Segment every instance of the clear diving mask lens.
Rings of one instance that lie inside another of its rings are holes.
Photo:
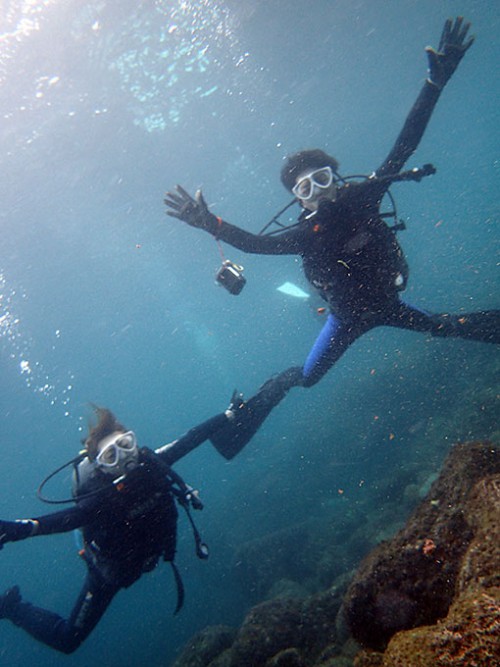
[[[96,457],[96,462],[104,471],[112,469],[121,468],[126,469],[128,464],[136,461],[138,448],[136,434],[132,431],[118,434],[111,442],[106,444]]]
[[[298,199],[306,201],[311,199],[320,194],[321,190],[326,190],[333,184],[333,172],[331,167],[327,166],[322,168],[315,170],[304,176],[298,181],[292,189],[292,192]]]

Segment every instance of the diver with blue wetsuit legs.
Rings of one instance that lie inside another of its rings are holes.
[[[475,39],[468,36],[470,25],[459,18],[445,22],[438,50],[427,47],[429,74],[390,152],[379,168],[363,182],[352,182],[339,175],[337,159],[318,149],[300,151],[288,157],[281,171],[281,181],[303,208],[297,224],[272,234],[253,234],[224,221],[210,212],[200,190],[193,199],[181,186],[166,195],[167,214],[208,232],[217,238],[247,253],[301,256],[306,277],[330,308],[327,320],[303,366],[290,368],[267,381],[257,394],[244,403],[239,394],[235,420],[210,440],[227,459],[235,456],[257,430],[270,412],[293,386],[310,387],[319,381],[355,340],[374,327],[389,326],[427,333],[439,337],[455,337],[494,343],[500,342],[500,311],[494,310],[453,315],[448,313],[432,314],[405,303],[400,297],[408,281],[408,267],[394,230],[387,225],[380,210],[383,198],[394,181],[416,181],[435,172],[431,164],[402,173],[402,168],[418,146],[441,92]]]
[[[46,645],[67,654],[74,652],[95,627],[118,591],[130,586],[146,572],[153,570],[161,559],[171,563],[177,585],[177,612],[182,605],[184,593],[179,573],[174,563],[177,531],[177,502],[187,511],[195,537],[197,555],[203,559],[209,554],[193,522],[188,508],[201,509],[202,505],[195,490],[184,482],[170,466],[227,424],[235,416],[228,410],[195,427],[179,439],[154,451],[139,447],[134,433],[122,426],[109,409],[95,408],[99,420],[89,431],[82,454],[49,475],[40,488],[59,471],[70,465],[74,465],[74,486],[72,500],[48,501],[56,504],[75,501],[74,507],[40,517],[13,521],[0,521],[0,550],[7,543],[33,537],[82,529],[84,546],[80,554],[88,567],[85,582],[68,620],[49,610],[37,607],[23,600],[18,585],[8,589],[0,598],[0,617],[9,620]]]

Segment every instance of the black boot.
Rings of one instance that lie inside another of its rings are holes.
[[[0,619],[6,618],[11,620],[12,613],[16,611],[21,600],[20,590],[18,586],[14,586],[7,590],[4,594],[0,596]]]
[[[291,387],[302,385],[302,367],[292,367],[267,381],[254,396],[247,401],[243,401],[241,394],[235,392],[229,409],[234,413],[234,418],[223,428],[215,433],[210,440],[220,454],[229,460],[235,457],[250,440],[260,427],[274,407],[278,405]]]
[[[488,310],[458,315],[452,315],[444,314],[431,316],[433,327],[431,331],[433,336],[442,337],[456,337],[466,339],[499,344],[500,342],[500,310]]]

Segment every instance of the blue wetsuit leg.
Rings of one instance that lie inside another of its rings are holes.
[[[389,326],[436,334],[437,325],[436,316],[400,301],[397,302],[389,307],[365,316],[354,315],[348,319],[340,317],[334,314],[329,315],[307,358],[303,368],[303,386],[308,387],[313,385],[321,379],[354,341],[358,339],[362,334],[377,326]]]
[[[342,355],[353,342],[373,326],[366,323],[347,321],[333,314],[329,314],[327,320],[315,342],[309,354],[303,367],[303,387],[309,387],[317,383]]]

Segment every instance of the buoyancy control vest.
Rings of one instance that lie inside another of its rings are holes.
[[[177,586],[177,603],[175,614],[183,607],[184,589],[180,575],[174,561],[176,548],[177,520],[178,513],[175,500],[185,509],[193,530],[198,558],[208,558],[208,549],[201,539],[189,511],[190,506],[201,510],[202,505],[192,488],[186,484],[178,474],[156,454],[148,448],[141,448],[137,467],[122,477],[113,480],[86,457],[75,465],[73,479],[73,496],[77,504],[90,502],[98,506],[98,515],[95,521],[82,529],[84,540],[84,557],[90,567],[97,567],[101,573],[118,580],[122,586],[127,587],[140,577],[142,573],[155,567],[160,557],[171,563]]]

